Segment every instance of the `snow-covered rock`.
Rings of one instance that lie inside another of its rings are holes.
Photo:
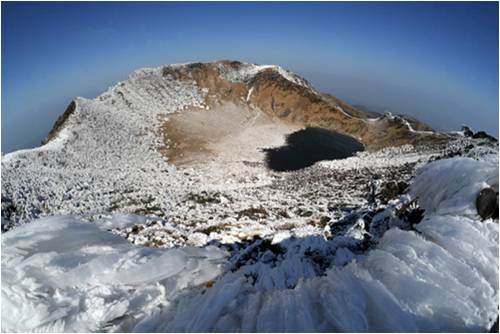
[[[337,234],[326,238],[322,235],[297,237],[282,233],[270,239],[259,239],[245,243],[237,242],[219,247],[155,249],[131,245],[105,230],[119,227],[124,228],[141,222],[140,216],[118,216],[92,224],[70,217],[52,217],[19,227],[2,235],[2,331],[174,331],[178,332],[239,331],[349,331],[400,331],[404,332],[483,331],[491,326],[498,314],[498,222],[487,220],[482,222],[470,208],[471,197],[466,194],[481,185],[498,183],[498,169],[487,160],[476,161],[466,158],[453,158],[434,162],[423,168],[412,186],[412,193],[417,194],[427,211],[421,223],[407,225],[398,213],[411,196],[404,196],[370,219],[360,214],[343,228],[336,229]],[[377,232],[368,227],[376,221],[387,226]],[[341,222],[333,222],[329,226],[334,229]],[[474,174],[463,178],[464,173]]]
[[[426,165],[417,177],[412,190],[413,196],[418,197],[420,205],[425,209],[427,215],[439,214],[453,215],[458,214],[477,218],[476,199],[479,193],[483,188],[490,187],[498,188],[498,160],[488,161],[478,161],[471,158],[465,157],[433,162]]]

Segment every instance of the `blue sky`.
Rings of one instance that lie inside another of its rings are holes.
[[[310,3],[149,3],[145,2],[109,3],[18,3],[2,2],[2,152],[36,146],[48,132],[57,117],[75,96],[94,97],[114,83],[127,77],[134,69],[171,63],[232,59],[258,63],[279,64],[305,77],[319,89],[356,104],[361,104],[377,109],[412,115],[439,129],[458,129],[463,122],[498,136],[498,4],[494,2],[427,3],[359,2]]]

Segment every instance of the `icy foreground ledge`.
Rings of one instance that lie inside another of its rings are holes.
[[[477,161],[466,157],[438,161],[427,165],[416,178],[411,194],[419,198],[426,211],[425,218],[412,231],[391,227],[378,239],[375,247],[364,254],[351,255],[347,265],[331,265],[321,276],[309,274],[308,262],[296,257],[270,265],[263,263],[256,264],[269,280],[268,284],[251,284],[244,266],[230,269],[229,254],[215,247],[163,249],[137,247],[106,231],[110,226],[86,223],[71,217],[55,217],[42,219],[33,224],[27,224],[2,235],[2,331],[322,331],[486,331],[498,316],[498,223],[491,220],[481,221],[474,211],[473,195],[486,186],[498,187],[498,157],[492,161]],[[310,238],[278,241],[289,253],[311,242]],[[295,275],[301,278],[291,287],[280,283]],[[314,243],[326,249],[338,238]],[[346,257],[347,251],[337,250],[334,255],[339,261]]]

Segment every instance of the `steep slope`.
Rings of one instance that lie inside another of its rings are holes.
[[[75,107],[51,134],[51,139],[44,145],[36,149],[18,151],[2,157],[2,216],[10,221],[27,220],[50,213],[103,212],[119,207],[124,193],[130,194],[127,199],[129,206],[135,203],[142,207],[142,202],[157,194],[165,185],[165,177],[172,168],[157,151],[162,142],[155,133],[159,131],[159,116],[164,113],[171,113],[188,106],[202,106],[203,98],[195,84],[187,82],[163,79],[159,69],[144,69],[135,72],[124,82],[118,84],[94,100],[79,98],[72,103]],[[174,179],[174,175],[167,177]]]
[[[198,86],[206,91],[205,103],[211,107],[217,106],[229,100],[245,109],[258,109],[269,115],[287,123],[302,127],[309,126],[320,127],[337,131],[357,138],[370,149],[377,149],[390,146],[409,144],[424,144],[448,139],[446,135],[429,132],[431,129],[415,120],[402,117],[390,117],[370,118],[368,114],[355,109],[344,102],[330,95],[320,94],[305,80],[276,66],[258,66],[232,61],[222,61],[213,63],[201,63],[191,64],[184,67],[168,68],[163,69],[163,75],[170,75],[178,80],[194,80]]]
[[[318,94],[307,81],[277,66],[221,61],[141,69],[93,100],[77,98],[56,123],[43,146],[32,150],[17,151],[2,158],[2,331],[446,331],[482,331],[490,327],[498,313],[498,266],[490,264],[498,262],[498,219],[483,219],[474,205],[485,187],[494,200],[498,191],[498,142],[482,134],[467,130],[450,134],[436,134],[412,119],[387,113],[374,119],[335,98]],[[303,144],[303,132],[314,134],[316,141],[301,147],[324,150],[339,144],[343,159],[320,158],[303,168],[278,172],[267,166],[268,152],[286,152]],[[359,148],[355,152],[349,151],[349,142]],[[330,136],[341,140],[323,144]]]

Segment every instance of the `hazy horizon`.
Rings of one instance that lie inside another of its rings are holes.
[[[278,64],[306,78],[319,90],[334,95],[351,103],[413,116],[439,130],[459,129],[464,123],[498,137],[498,3],[431,3],[204,3],[14,3],[2,2],[2,153],[37,146],[72,99],[77,96],[93,98],[137,68],[159,66],[163,64],[230,59],[256,63]]]

